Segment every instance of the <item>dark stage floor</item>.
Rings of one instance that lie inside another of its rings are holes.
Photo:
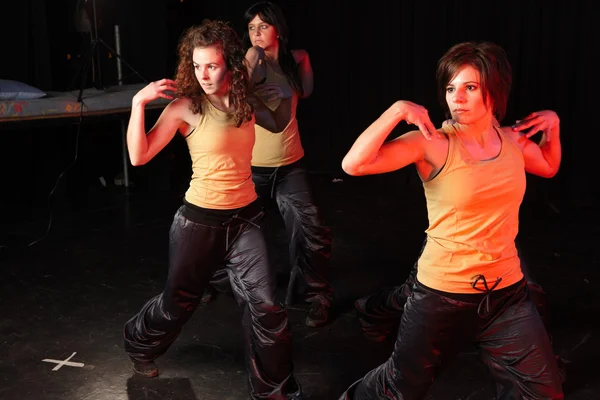
[[[172,348],[158,362],[162,375],[157,379],[146,380],[133,377],[129,361],[123,351],[122,325],[152,296],[161,291],[166,275],[167,234],[174,213],[181,201],[181,191],[132,191],[127,196],[114,187],[104,188],[98,185],[87,192],[88,201],[75,212],[57,203],[51,232],[45,239],[30,247],[25,245],[43,235],[47,221],[42,218],[19,218],[21,210],[15,209],[0,228],[0,251],[0,400],[140,400],[145,399],[238,400],[247,398],[239,311],[234,300],[224,295],[198,310]],[[378,288],[402,283],[419,251],[426,222],[422,192],[411,171],[407,173],[357,178],[324,174],[313,174],[318,196],[335,241],[331,261],[335,290],[335,316],[330,324],[317,330],[303,326],[305,310],[300,306],[289,309],[293,329],[296,375],[311,400],[335,400],[349,384],[388,357],[393,343],[372,343],[362,336],[352,308],[353,300]],[[587,207],[567,212],[542,201],[529,199],[523,206],[520,240],[523,256],[548,293],[555,349],[569,362],[565,386],[566,398],[576,400],[600,399],[598,326],[596,320],[600,314],[599,227],[598,209]],[[447,400],[493,400],[492,380],[474,352],[466,352],[438,378],[426,399]],[[280,223],[273,213],[268,218],[281,295],[289,270]],[[62,365],[46,359],[72,363]]]

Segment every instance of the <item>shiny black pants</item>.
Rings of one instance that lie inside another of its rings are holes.
[[[370,338],[378,338],[382,339],[396,333],[397,331],[406,301],[410,296],[415,283],[418,270],[418,261],[413,264],[409,274],[405,282],[399,286],[395,286],[385,287],[373,293],[358,299],[355,303],[358,312],[358,316],[363,333]],[[527,265],[522,260],[521,265],[522,271],[529,287],[530,295],[535,304],[546,329],[549,330],[549,320],[547,298],[542,286],[535,282],[533,277]],[[421,249],[422,252],[426,243],[426,239]]]
[[[170,230],[168,278],[163,292],[150,300],[143,306],[140,312],[127,322],[124,328],[125,350],[132,360],[143,362],[152,361],[167,351],[197,307],[203,292],[215,270],[224,265],[227,271],[238,303],[243,309],[242,323],[245,334],[245,352],[251,399],[287,399],[289,394],[296,392],[298,388],[293,376],[291,338],[286,310],[275,303],[275,275],[269,266],[263,235],[256,223],[262,214],[259,210],[243,210],[227,218],[212,214],[205,222],[193,217],[195,211],[184,204],[176,214]]]
[[[339,400],[393,399],[398,400],[422,399],[438,374],[460,352],[474,343],[479,350],[484,363],[495,379],[497,391],[496,400],[539,399],[564,399],[557,369],[549,339],[530,294],[528,286],[524,280],[510,287],[481,294],[450,294],[428,288],[416,281],[413,287],[411,296],[407,299],[393,353],[385,363],[369,372],[346,391]]]
[[[296,295],[300,295],[300,301],[313,303],[318,302],[328,307],[331,305],[333,290],[329,280],[329,274],[328,263],[331,251],[331,237],[330,230],[324,224],[318,208],[315,204],[310,186],[307,172],[300,161],[286,166],[276,168],[258,167],[252,167],[253,179],[257,193],[263,202],[267,204],[274,200],[284,221],[289,240],[289,250],[291,266],[291,272],[286,299],[286,304],[294,304]],[[224,271],[220,269],[211,280],[211,285],[219,291],[228,292],[229,290]]]

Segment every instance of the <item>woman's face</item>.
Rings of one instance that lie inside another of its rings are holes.
[[[259,15],[257,15],[248,23],[248,33],[252,46],[259,46],[265,50],[274,45],[278,43],[278,38],[276,28],[272,25],[265,22],[260,19]]]
[[[491,109],[490,104],[486,104],[483,99],[483,93],[481,87],[479,71],[470,65],[464,65],[446,86],[446,101],[453,119],[459,123],[471,123],[480,119],[486,115]],[[488,95],[488,103],[491,99]]]
[[[216,46],[210,46],[208,47],[196,47],[193,52],[192,60],[196,77],[202,88],[207,95],[217,94],[218,95],[223,95],[227,93],[229,89],[229,75],[220,47]]]

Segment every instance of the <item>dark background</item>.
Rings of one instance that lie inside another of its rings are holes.
[[[561,118],[563,153],[562,169],[552,180],[530,176],[521,214],[518,242],[521,260],[547,293],[554,350],[568,363],[566,399],[600,399],[597,373],[600,354],[596,316],[600,314],[598,254],[600,236],[597,169],[598,81],[598,14],[592,1],[378,1],[307,1],[280,1],[291,26],[293,47],[308,49],[315,73],[314,95],[300,102],[298,116],[307,162],[314,179],[316,197],[334,237],[331,262],[335,314],[332,324],[318,331],[304,327],[305,309],[290,308],[296,371],[313,399],[335,399],[346,387],[388,357],[394,343],[369,343],[362,337],[351,302],[382,287],[402,283],[418,255],[428,221],[423,192],[414,168],[368,177],[349,177],[340,168],[341,160],[357,136],[396,99],[408,99],[427,106],[436,126],[444,119],[437,101],[434,74],[437,60],[452,44],[467,40],[492,40],[505,47],[514,69],[514,85],[504,123],[509,124],[535,110],[554,109]],[[27,399],[40,393],[53,398],[89,398],[88,387],[102,388],[99,398],[121,398],[127,381],[127,398],[172,397],[226,398],[243,397],[247,384],[239,370],[243,359],[238,312],[231,297],[221,296],[191,320],[180,341],[160,361],[160,367],[177,378],[141,383],[132,380],[122,348],[122,324],[164,285],[167,272],[169,226],[191,175],[184,142],[179,136],[148,165],[130,168],[133,187],[127,192],[113,182],[121,173],[122,116],[85,117],[80,126],[76,118],[0,124],[0,333],[0,376],[0,393],[7,399]],[[90,42],[89,35],[76,31],[73,19],[76,0],[5,0],[0,15],[0,78],[23,81],[47,91],[78,88],[81,81],[76,73]],[[113,24],[120,25],[122,56],[148,81],[173,75],[177,40],[184,29],[209,17],[229,20],[243,33],[242,15],[252,1],[96,0],[102,40],[114,47]],[[493,387],[475,353],[468,353],[436,381],[428,399],[492,399]],[[279,213],[268,212],[265,222],[271,260],[278,273],[279,293],[284,295],[289,269],[287,242],[281,223],[274,226]],[[45,357],[66,359],[76,344],[77,358],[93,368],[74,375],[55,374],[39,361]],[[100,46],[106,85],[115,84],[115,60]],[[125,69],[127,83],[142,82],[136,75]],[[148,112],[148,125],[154,121],[159,111]],[[410,129],[402,122],[394,135]]]
[[[528,0],[522,1],[361,1],[279,1],[291,27],[293,47],[307,49],[315,72],[315,92],[299,104],[298,117],[310,171],[348,179],[340,169],[340,161],[356,137],[396,99],[407,99],[426,106],[436,126],[445,118],[437,101],[434,74],[437,60],[454,43],[469,40],[492,40],[505,48],[513,67],[514,83],[504,124],[509,124],[535,110],[554,109],[560,117],[564,160],[559,174],[552,181],[530,177],[528,195],[541,199],[539,205],[561,212],[593,206],[599,194],[595,170],[598,80],[592,59],[598,59],[597,23],[600,19],[590,1],[553,2]],[[85,118],[80,130],[76,120],[0,124],[0,178],[3,182],[0,204],[3,218],[36,219],[36,209],[45,211],[49,194],[61,173],[78,157],[59,183],[55,195],[55,207],[80,207],[89,201],[90,188],[98,187],[101,176],[111,185],[120,171],[120,119],[109,118]],[[76,1],[25,0],[12,2],[0,28],[3,40],[0,78],[23,81],[46,91],[76,89],[82,84],[76,73],[89,45],[89,35],[76,30],[74,19]],[[114,48],[113,24],[120,25],[122,57],[147,81],[173,76],[177,41],[184,29],[207,18],[227,19],[243,34],[243,12],[254,1],[130,0],[96,0],[100,37]],[[153,162],[132,172],[134,184],[141,189],[182,189],[190,178],[183,140],[176,139]],[[115,85],[115,59],[100,45],[104,86]],[[418,185],[411,169],[388,174],[393,185],[399,175]],[[125,83],[141,82],[140,78],[125,67]],[[13,212],[15,205],[26,205],[18,215]],[[394,135],[409,129],[402,122]],[[91,12],[91,0],[85,7]]]

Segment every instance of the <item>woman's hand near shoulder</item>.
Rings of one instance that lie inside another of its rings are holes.
[[[157,99],[162,98],[173,100],[174,98],[174,94],[177,89],[177,84],[174,80],[168,79],[163,79],[161,80],[150,83],[139,91],[134,96],[132,100],[132,107],[144,106],[149,103]]]
[[[560,121],[558,116],[554,111],[548,110],[542,110],[530,114],[522,120],[518,120],[514,125],[501,128],[506,135],[513,141],[522,152],[524,159],[526,171],[535,175],[549,178],[554,176],[558,171],[561,161],[562,154],[560,140]],[[539,132],[542,132],[543,136],[539,142],[539,144],[531,140],[532,136]]]
[[[420,164],[430,163],[430,154],[437,145],[432,143],[442,139],[442,134],[438,132],[430,119],[426,108],[412,102],[400,100],[394,103],[359,136],[342,162],[342,167],[347,174],[354,175],[361,175],[385,173],[397,170],[413,163],[417,164],[418,169]],[[408,132],[393,140],[386,141],[390,133],[400,121],[405,121],[409,124],[416,125],[419,129]]]
[[[253,46],[247,50],[245,57],[247,63],[247,67],[251,82],[252,85],[256,85],[262,83],[266,78],[266,66],[264,49],[259,46]]]
[[[191,100],[184,98],[177,98],[170,102],[164,109],[154,125],[146,135],[143,109],[145,104],[160,97],[168,98],[173,96],[165,93],[166,90],[173,90],[174,86],[164,86],[158,81],[148,85],[133,97],[132,110],[127,132],[127,140],[130,159],[133,166],[144,165],[156,156],[171,140],[184,122],[189,124],[195,118],[190,108]]]

